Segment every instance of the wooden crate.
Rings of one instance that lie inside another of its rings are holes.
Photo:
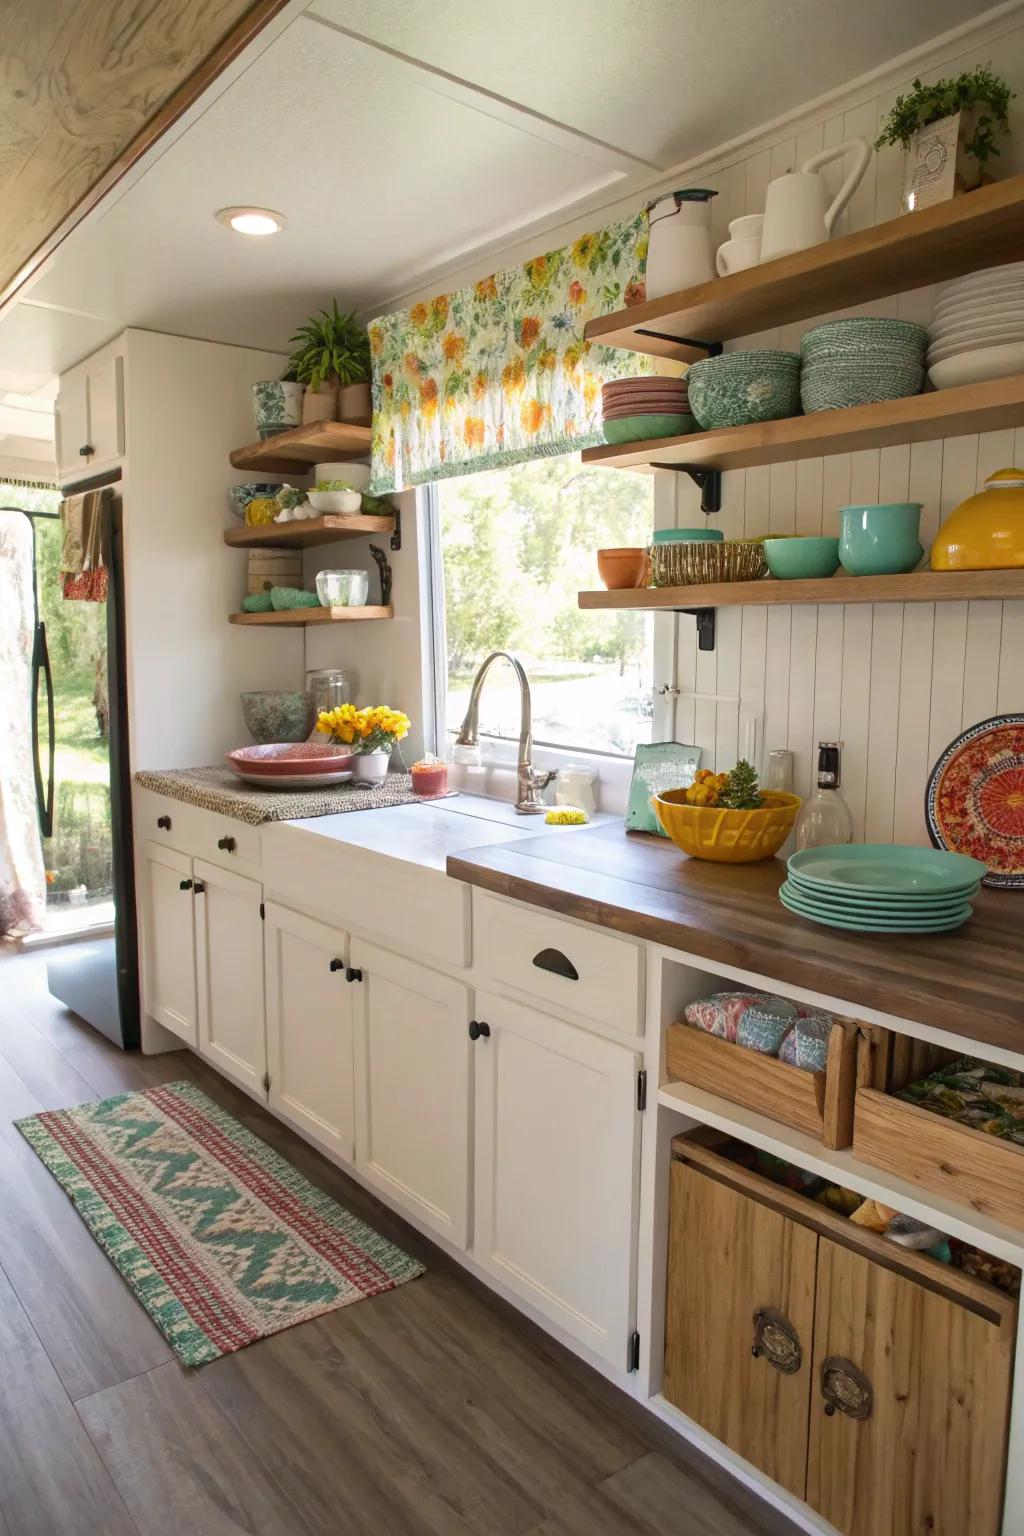
[[[820,1139],[830,1149],[849,1147],[853,1134],[854,1104],[858,1071],[868,1072],[874,1059],[870,1051],[858,1049],[859,1026],[849,1020],[836,1020],[828,1042],[826,1069],[822,1072],[810,1072],[684,1024],[672,1024],[667,1031],[667,1071],[670,1080],[689,1083]]]

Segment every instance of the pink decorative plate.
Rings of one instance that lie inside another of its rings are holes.
[[[226,754],[226,761],[237,774],[252,781],[257,779],[278,780],[312,777],[321,774],[336,774],[350,770],[354,753],[345,746],[327,742],[305,742],[293,744],[268,744],[245,747]]]
[[[932,770],[926,796],[926,814],[931,840],[936,846],[977,858],[989,866],[982,884],[1005,889],[1024,889],[1024,714],[995,716],[968,729],[948,746]]]

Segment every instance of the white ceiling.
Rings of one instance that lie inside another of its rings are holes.
[[[387,0],[314,0],[313,6],[262,52],[147,169],[70,237],[25,297],[0,323],[0,389],[30,391],[128,325],[282,350],[296,325],[335,295],[347,306],[370,311],[424,281],[428,272],[514,239],[516,232],[603,193],[622,198],[670,166],[750,130],[986,8],[979,0],[646,0]],[[265,241],[243,239],[214,221],[218,207],[259,204],[287,214],[287,230]]]

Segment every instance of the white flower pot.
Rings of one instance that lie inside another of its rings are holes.
[[[353,765],[353,774],[356,782],[369,785],[382,782],[386,777],[389,765],[390,754],[385,752],[357,753]]]

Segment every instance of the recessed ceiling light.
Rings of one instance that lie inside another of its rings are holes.
[[[215,215],[219,222],[239,233],[251,236],[266,236],[282,231],[287,222],[285,216],[272,210],[264,208],[239,206],[221,209]]]

